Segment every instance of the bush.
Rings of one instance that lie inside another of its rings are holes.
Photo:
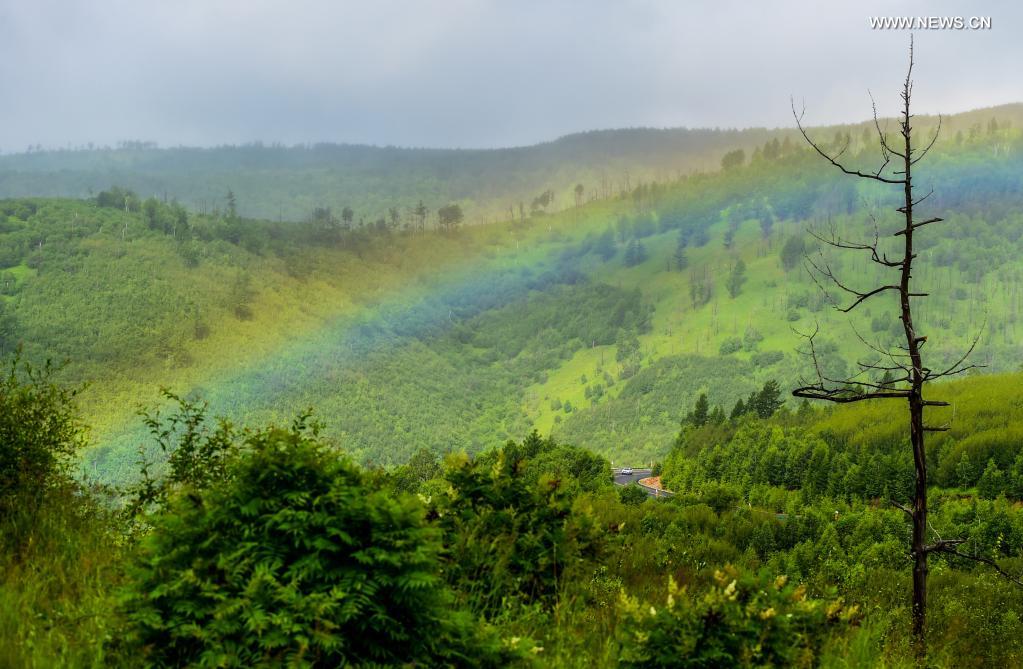
[[[85,434],[74,403],[77,390],[62,387],[51,381],[56,369],[48,362],[39,370],[23,362],[17,356],[8,363],[7,373],[0,380],[0,520],[16,508],[21,512],[34,508],[52,489],[71,483],[72,456],[85,444]]]
[[[641,504],[647,500],[648,495],[645,490],[634,484],[621,486],[618,491],[621,502],[627,505],[637,505]]]
[[[784,353],[780,351],[764,351],[766,352],[757,353],[751,356],[751,361],[755,367],[762,368],[769,367],[780,362],[784,359]]]
[[[498,641],[483,637],[467,614],[456,612],[439,573],[439,537],[426,523],[422,506],[415,498],[395,494],[372,484],[356,466],[326,448],[300,423],[290,430],[272,428],[247,434],[244,449],[226,483],[205,490],[183,489],[168,500],[166,511],[153,518],[153,532],[144,542],[129,574],[131,584],[126,596],[126,612],[146,664],[161,666],[347,666],[371,663],[470,666],[498,666],[509,660]]]
[[[531,465],[529,457],[540,453],[536,449],[539,438],[531,436],[520,445],[511,442],[501,449],[451,467],[446,474],[450,493],[439,502],[438,512],[445,535],[448,579],[474,612],[490,617],[516,604],[554,609],[561,583],[598,552],[599,536],[590,514],[573,512],[572,485],[560,475],[551,476],[542,462]],[[600,463],[582,462],[582,471],[590,470],[593,464],[599,464],[597,478],[611,475],[606,462],[599,458]]]
[[[722,355],[728,355],[740,351],[743,346],[742,340],[736,337],[731,337],[724,340],[719,347],[719,353]]]
[[[623,597],[620,666],[649,668],[757,667],[812,666],[832,628],[847,625],[858,616],[857,607],[846,607],[840,599],[829,601],[807,599],[804,588],[788,585],[785,576],[773,579],[762,573],[757,577],[742,576],[732,567],[715,573],[715,583],[703,597],[692,596],[670,579],[666,604],[662,607],[642,607],[636,599]]]

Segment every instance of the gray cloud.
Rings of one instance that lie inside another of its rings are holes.
[[[291,142],[330,141],[426,146],[502,146],[531,143],[585,129],[630,126],[744,127],[789,125],[789,93],[806,98],[810,122],[860,121],[868,112],[867,88],[892,105],[903,68],[908,33],[871,31],[867,20],[870,15],[991,15],[992,31],[918,32],[917,96],[920,111],[956,111],[1023,99],[1017,72],[1023,51],[1019,41],[1023,6],[1016,2],[850,2],[627,0],[609,1],[349,0],[181,0],[161,2],[142,0],[1,0],[0,13],[0,148],[11,152],[39,142],[50,147],[146,138],[165,145],[234,143],[254,140]]]

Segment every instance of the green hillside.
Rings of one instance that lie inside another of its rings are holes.
[[[625,194],[556,212],[449,232],[381,225],[348,227],[330,216],[300,225],[258,221],[227,212],[207,216],[153,199],[143,200],[106,190],[94,201],[27,199],[3,202],[0,281],[4,288],[1,344],[8,352],[20,341],[28,360],[67,360],[63,380],[89,383],[81,399],[94,434],[88,469],[105,480],[128,477],[145,435],[135,412],[159,402],[161,387],[209,399],[214,410],[239,420],[282,420],[309,406],[323,419],[327,433],[363,462],[400,464],[418,449],[475,452],[535,428],[621,461],[647,462],[664,457],[681,418],[702,391],[725,409],[770,378],[790,388],[807,368],[796,332],[821,325],[823,361],[834,371],[851,370],[860,347],[854,332],[884,345],[898,334],[891,310],[878,300],[852,322],[834,310],[802,267],[799,248],[815,249],[806,226],[832,226],[844,236],[872,235],[869,210],[891,210],[890,195],[835,180],[802,148],[773,140],[755,149],[746,165],[658,184],[640,184]],[[934,364],[954,360],[984,325],[974,359],[995,371],[1017,367],[1020,271],[1020,130],[1006,119],[991,118],[941,142],[920,179],[936,189],[927,206],[949,222],[928,230],[916,279],[932,293],[918,308]],[[869,284],[874,275],[867,258],[833,258],[833,266]],[[873,148],[857,137],[853,150],[866,156]]]

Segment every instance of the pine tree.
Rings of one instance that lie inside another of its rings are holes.
[[[701,394],[695,404],[694,409],[688,416],[687,419],[694,427],[702,427],[707,423],[709,412],[709,403],[706,394]]]
[[[724,411],[720,405],[716,405],[714,409],[711,413],[709,419],[713,424],[718,425],[723,424],[726,418]]]
[[[688,260],[686,252],[687,241],[684,235],[680,233],[676,248],[672,258],[673,268],[677,271],[684,271],[688,266]]]
[[[772,415],[784,404],[784,400],[780,399],[781,391],[778,383],[773,380],[768,380],[764,385],[760,392],[756,394],[755,405],[749,408],[756,412],[760,418],[768,418]]]
[[[739,257],[734,266],[727,282],[727,288],[730,296],[734,299],[740,294],[743,284],[746,280],[746,266],[743,260]]]

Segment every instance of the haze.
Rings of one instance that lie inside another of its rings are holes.
[[[949,112],[1022,100],[1017,73],[1023,50],[1017,38],[1023,8],[1017,3],[888,2],[825,3],[784,1],[755,3],[607,2],[375,2],[196,0],[172,2],[41,0],[0,5],[0,83],[6,94],[0,114],[0,150],[23,151],[30,145],[53,147],[113,144],[120,140],[148,140],[164,145],[213,145],[254,141],[294,143],[324,141],[413,146],[488,147],[529,144],[586,129],[637,126],[737,127],[790,125],[789,95],[807,99],[810,123],[859,121],[869,112],[868,87],[894,98],[905,59],[907,32],[870,30],[869,15],[935,15],[992,16],[992,31],[918,32],[917,110]]]

